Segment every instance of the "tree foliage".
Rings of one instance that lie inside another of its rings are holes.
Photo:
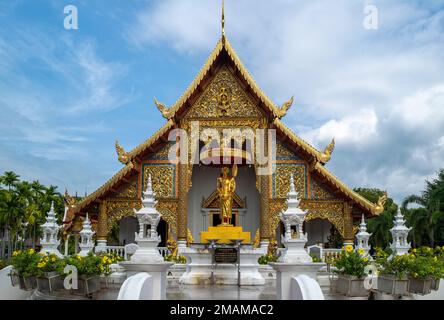
[[[6,171],[0,178],[0,235],[2,240],[0,247],[0,258],[4,258],[7,254],[9,257],[11,252],[24,244],[24,240],[28,239],[29,244],[35,247],[37,241],[41,233],[40,226],[45,222],[46,214],[50,209],[51,204],[53,201],[59,224],[61,223],[64,206],[62,195],[57,191],[57,187],[53,186],[44,186],[38,180],[30,182],[20,180],[20,176],[11,171]]]

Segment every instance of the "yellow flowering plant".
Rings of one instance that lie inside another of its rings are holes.
[[[18,250],[13,252],[11,260],[11,263],[14,269],[21,276],[27,277],[30,276],[36,276],[38,273],[37,264],[40,259],[40,255],[33,250],[35,249],[30,249],[26,250]]]
[[[76,267],[79,276],[84,275],[89,276],[100,275],[104,273],[104,269],[102,264],[102,260],[100,256],[96,256],[91,251],[87,256],[83,257],[79,255],[75,255],[67,257],[66,256],[64,260],[67,265],[71,265]],[[63,270],[59,270],[60,273],[63,273]]]
[[[444,277],[444,262],[443,255],[441,247],[432,248],[428,247],[421,247],[417,249],[412,249],[409,254],[409,274],[412,278],[419,279],[424,279],[431,278],[436,280]]]
[[[57,271],[57,272],[61,269],[62,269],[66,266],[66,262],[55,254],[51,254],[39,253],[40,258],[37,262],[37,275],[41,276],[45,274],[45,273]]]
[[[123,257],[120,256],[114,253],[102,253],[97,256],[101,259],[101,261],[99,267],[99,268],[103,274],[108,275],[111,273],[111,269],[109,265],[118,263],[124,260]]]
[[[333,259],[332,264],[338,269],[334,271],[339,274],[354,276],[358,278],[363,278],[365,275],[365,267],[370,264],[369,259],[365,255],[365,251],[361,249],[354,252],[352,245],[347,245],[349,246],[344,247],[341,252],[337,258]]]

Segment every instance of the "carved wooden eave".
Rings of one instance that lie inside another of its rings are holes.
[[[210,196],[205,199],[203,199],[202,204],[202,208],[207,209],[212,208],[218,208],[220,207],[219,200],[219,196],[217,190],[214,190],[210,195]],[[233,198],[233,208],[240,209],[245,209],[246,207],[246,201],[240,198],[240,197],[235,191]]]

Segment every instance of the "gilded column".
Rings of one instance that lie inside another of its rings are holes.
[[[179,245],[186,244],[187,234],[187,227],[188,205],[189,175],[189,169],[187,164],[179,164],[178,180],[178,194],[177,223],[177,236]]]
[[[347,202],[344,202],[343,212],[344,230],[344,245],[353,245],[354,243],[353,222],[353,216],[352,214],[353,206]]]
[[[260,179],[260,230],[261,246],[267,246],[270,238],[272,235],[270,234],[269,207],[269,175],[261,175],[257,177]]]
[[[99,252],[106,251],[107,241],[108,226],[107,223],[108,218],[107,209],[107,203],[108,202],[104,201],[100,203],[99,207],[99,211],[97,229],[97,245],[95,249],[95,252]]]

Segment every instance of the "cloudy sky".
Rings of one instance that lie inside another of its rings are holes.
[[[57,186],[81,194],[95,190],[121,167],[115,155],[114,142],[117,137],[128,151],[143,141],[159,128],[164,121],[152,103],[154,96],[169,105],[175,102],[195,76],[220,37],[220,1],[194,0],[131,1],[123,0],[101,1],[12,0],[0,2],[0,171],[13,170],[23,178]],[[437,170],[444,167],[444,1],[358,0],[290,1],[226,0],[226,34],[242,60],[263,90],[279,105],[294,94],[295,103],[284,121],[298,134],[320,149],[335,137],[338,144],[328,168],[350,186],[376,187],[387,190],[398,201],[409,194],[419,192],[424,186],[424,179],[433,177]],[[78,7],[78,30],[64,30],[64,6],[72,3]],[[367,30],[363,25],[366,5],[374,5],[378,10],[378,29]]]

